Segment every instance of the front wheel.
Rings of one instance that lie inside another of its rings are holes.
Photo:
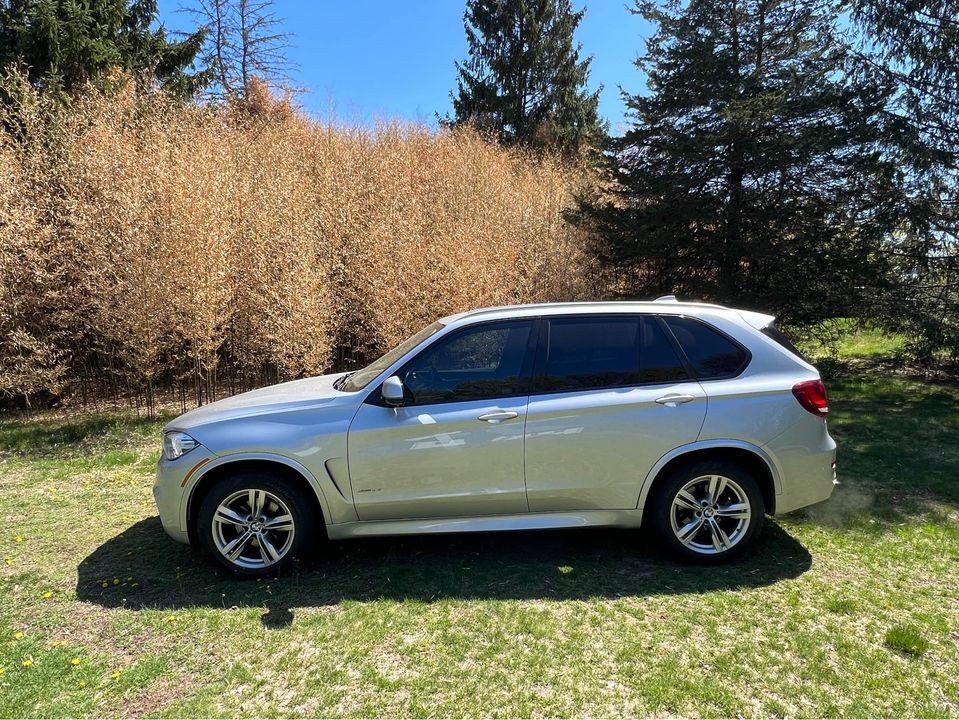
[[[761,529],[764,518],[764,505],[760,489],[755,479],[741,467],[732,463],[705,461],[682,468],[671,474],[658,489],[652,506],[652,520],[657,535],[664,541],[671,552],[682,559],[706,563],[719,563],[735,558],[742,554]]]
[[[197,536],[206,553],[233,574],[256,577],[273,574],[288,566],[311,547],[313,520],[310,506],[294,486],[283,478],[260,472],[240,472],[221,481],[203,498],[197,518]]]

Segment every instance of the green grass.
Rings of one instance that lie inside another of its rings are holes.
[[[928,649],[929,645],[918,628],[913,625],[897,625],[886,632],[885,643],[889,648],[911,655],[921,655]]]
[[[366,540],[332,545],[324,556],[279,579],[256,582],[230,580],[190,550],[165,538],[149,496],[161,422],[138,422],[123,414],[67,419],[0,420],[0,716],[571,716],[677,715],[702,716],[958,716],[959,708],[959,389],[900,378],[865,374],[831,381],[831,430],[838,439],[840,486],[830,503],[768,524],[754,552],[734,564],[714,569],[676,566],[636,533],[610,530]]]
[[[814,358],[829,358],[841,361],[889,359],[901,356],[905,351],[908,337],[902,334],[890,333],[878,328],[858,325],[850,319],[838,318],[811,329],[799,341],[804,352]]]

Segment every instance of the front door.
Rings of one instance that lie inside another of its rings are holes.
[[[376,390],[358,410],[348,434],[349,469],[357,514],[363,520],[514,514],[528,512],[524,475],[524,432],[533,352],[530,344],[533,320],[480,323],[438,338],[397,373],[407,390],[407,401],[400,407],[385,406]]]
[[[532,512],[602,509],[635,509],[641,484],[652,466],[671,449],[696,440],[706,414],[706,395],[698,382],[692,380],[660,321],[653,316],[627,316],[588,316],[551,318],[544,328],[527,415],[526,438],[526,470],[529,505]]]

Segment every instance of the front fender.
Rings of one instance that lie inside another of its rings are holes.
[[[303,477],[312,489],[319,503],[326,521],[332,523],[344,522],[358,520],[351,501],[341,493],[327,472],[315,473],[308,467],[294,459],[278,453],[268,452],[236,452],[217,456],[203,465],[202,469],[189,478],[181,497],[180,516],[180,523],[185,532],[188,526],[188,511],[191,497],[204,478],[212,471],[227,465],[248,461],[272,462],[288,467]]]

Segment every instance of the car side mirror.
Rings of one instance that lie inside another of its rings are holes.
[[[381,388],[381,394],[384,401],[391,406],[399,406],[403,404],[405,400],[405,391],[404,386],[400,378],[394,375],[386,379]]]

